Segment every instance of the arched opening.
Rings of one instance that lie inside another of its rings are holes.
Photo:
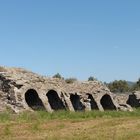
[[[25,100],[29,107],[30,107],[34,110],[46,110],[40,98],[39,97],[37,92],[33,89],[29,89],[25,94]]]
[[[45,95],[48,97],[48,101],[50,105],[53,110],[62,110],[66,109],[62,101],[59,97],[56,91],[52,90],[51,90]]]
[[[96,102],[91,94],[86,94],[88,95],[88,99],[90,99],[90,103],[92,111],[93,110],[99,110],[99,109]]]
[[[127,101],[127,105],[128,104],[132,107],[140,107],[140,100],[137,99],[136,95],[129,95],[129,97]]]
[[[105,111],[106,110],[116,110],[116,109],[115,105],[114,105],[112,100],[110,96],[106,94],[106,95],[103,96],[101,100],[101,104]]]
[[[75,95],[71,94],[70,97],[70,99],[75,111],[80,111],[85,109],[84,105],[82,104],[80,100],[80,96],[79,95]]]

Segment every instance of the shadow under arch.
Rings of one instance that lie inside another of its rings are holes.
[[[129,97],[127,101],[127,105],[128,104],[132,107],[137,107],[135,108],[140,107],[140,100],[138,99],[137,99],[136,95],[129,95]]]
[[[46,95],[48,99],[48,101],[50,105],[53,110],[66,110],[66,108],[64,104],[60,98],[59,98],[58,94],[55,90],[52,90],[48,91],[48,93]]]
[[[88,99],[90,99],[90,103],[92,111],[93,110],[99,110],[99,109],[96,102],[91,94],[88,93],[87,96],[88,94]]]
[[[33,109],[34,110],[46,110],[41,99],[39,97],[37,91],[33,89],[30,89],[26,91],[25,96],[25,100],[29,107]]]
[[[70,97],[71,102],[75,111],[81,111],[85,109],[84,105],[82,104],[80,100],[80,96],[76,94],[71,94]]]
[[[100,100],[102,106],[104,110],[116,110],[116,108],[110,96],[111,95],[106,94],[101,98],[101,102]]]

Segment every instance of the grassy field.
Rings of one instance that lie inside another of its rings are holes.
[[[87,112],[79,112],[73,113],[75,112],[60,111],[50,114],[46,112],[41,111],[30,113],[32,112],[25,112],[21,114],[18,115],[14,114],[8,112],[0,113],[0,140],[140,140],[140,109],[138,109],[133,112],[121,112],[111,111],[101,112],[97,111]]]

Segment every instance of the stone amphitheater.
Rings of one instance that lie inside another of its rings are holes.
[[[59,110],[80,111],[85,111],[98,110],[102,111],[107,110],[116,110],[129,111],[133,111],[132,107],[139,107],[140,105],[139,100],[140,102],[140,93],[138,92],[133,93],[129,94],[119,95],[111,93],[109,89],[105,85],[98,81],[88,81],[82,82],[76,81],[73,83],[66,83],[64,79],[51,78],[39,75],[21,68],[16,68],[0,67],[0,111],[4,111],[5,109],[10,108],[17,113],[24,111],[29,110],[29,111],[44,110],[48,112],[51,112]]]

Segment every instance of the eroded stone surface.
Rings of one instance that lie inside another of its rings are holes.
[[[41,76],[32,72],[19,68],[14,68],[0,67],[0,102],[2,105],[0,108],[0,110],[3,110],[6,106],[10,106],[15,112],[20,112],[24,110],[36,110],[41,109],[50,112],[57,110],[62,109],[73,111],[89,110],[99,110],[103,111],[107,109],[114,110],[131,110],[131,106],[127,105],[127,101],[122,103],[123,104],[120,103],[119,98],[115,97],[113,93],[111,93],[107,87],[101,83],[97,81],[83,82],[75,81],[74,83],[68,84],[64,80],[55,78],[52,78]]]

